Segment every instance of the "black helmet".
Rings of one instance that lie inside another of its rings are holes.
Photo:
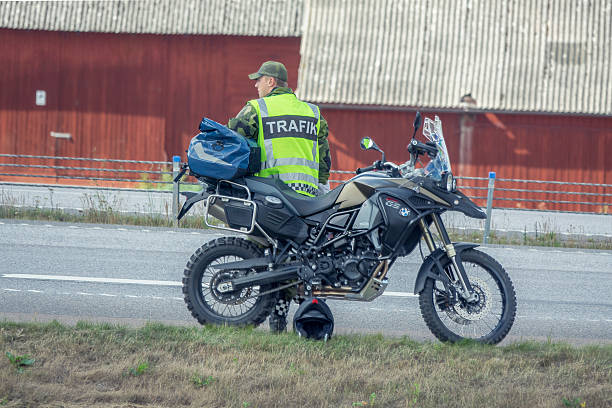
[[[332,313],[328,305],[322,300],[315,298],[306,298],[300,305],[294,316],[293,323],[294,331],[301,337],[327,341],[332,336],[334,325],[334,321]]]

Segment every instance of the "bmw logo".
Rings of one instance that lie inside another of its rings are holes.
[[[404,207],[405,208],[401,208],[399,212],[401,216],[405,217],[410,215],[410,211],[409,209]]]

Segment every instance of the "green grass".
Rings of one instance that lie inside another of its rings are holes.
[[[436,342],[417,342],[407,338],[388,338],[381,335],[337,335],[326,343],[301,339],[292,333],[276,335],[252,328],[206,327],[178,327],[152,323],[140,328],[82,322],[75,325],[0,322],[0,350],[12,350],[13,355],[36,355],[36,363],[21,374],[7,359],[0,361],[0,403],[10,407],[33,406],[101,407],[106,406],[171,407],[351,407],[355,406],[408,407],[505,407],[509,406],[550,407],[603,407],[612,405],[612,345],[572,346],[564,343],[542,342],[520,342],[505,346],[488,346],[470,342],[454,345]]]

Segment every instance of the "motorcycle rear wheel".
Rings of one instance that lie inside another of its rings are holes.
[[[469,339],[488,344],[496,344],[502,341],[511,329],[516,315],[516,295],[512,282],[503,267],[494,259],[481,251],[470,249],[461,253],[461,259],[470,283],[479,296],[478,301],[470,304],[458,299],[454,299],[452,295],[448,293],[441,280],[427,279],[423,290],[419,295],[419,304],[423,318],[431,332],[441,341],[457,342],[465,339]],[[442,262],[442,266],[445,270],[451,266],[450,258]]]
[[[245,275],[240,271],[235,271],[224,272],[212,267],[216,264],[238,261],[262,256],[258,248],[252,243],[241,238],[231,237],[223,237],[210,242],[204,245],[193,254],[186,266],[183,279],[183,289],[184,299],[191,314],[202,324],[208,324],[238,326],[252,325],[256,326],[262,323],[272,311],[279,295],[275,292],[257,297],[258,294],[273,289],[272,285],[255,286],[232,292],[222,293],[216,289],[221,282]]]

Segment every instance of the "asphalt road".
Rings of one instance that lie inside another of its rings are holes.
[[[54,319],[72,324],[80,320],[103,321],[139,326],[148,320],[181,325],[197,325],[187,310],[182,297],[180,282],[184,266],[192,253],[205,242],[224,235],[216,231],[101,225],[36,222],[30,221],[0,220],[0,319],[23,321],[46,321]],[[574,344],[597,343],[612,343],[612,251],[492,246],[480,248],[497,259],[507,270],[515,285],[518,302],[517,319],[505,343],[521,340],[563,340]],[[420,315],[417,298],[412,294],[417,270],[420,265],[420,256],[417,252],[396,262],[389,274],[390,282],[386,294],[370,303],[329,301],[336,321],[336,332],[381,333],[388,335],[405,335],[417,340],[433,340]]]

